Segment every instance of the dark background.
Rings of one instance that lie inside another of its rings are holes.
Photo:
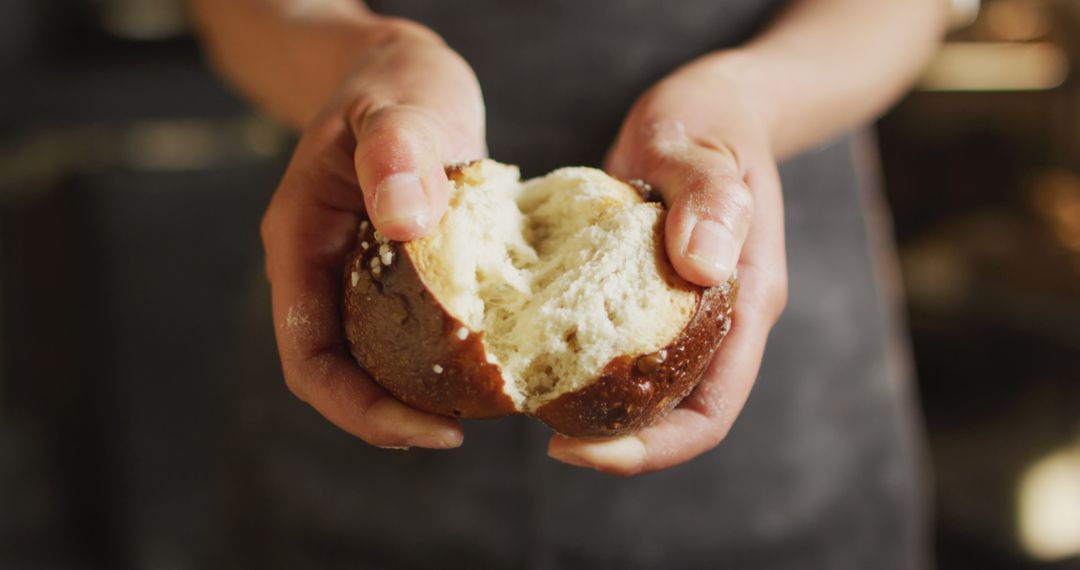
[[[5,0],[0,3],[0,282],[0,568],[202,568],[210,558],[223,497],[216,473],[229,456],[220,435],[229,418],[215,402],[230,383],[237,347],[276,359],[269,339],[237,342],[252,320],[269,320],[257,224],[293,143],[292,135],[236,99],[206,70],[177,0]],[[888,197],[893,210],[912,340],[936,486],[936,550],[941,568],[1080,568],[1080,84],[1074,71],[1080,48],[1080,1],[994,0],[983,3],[980,19],[953,35],[920,87],[880,122],[878,129]]]

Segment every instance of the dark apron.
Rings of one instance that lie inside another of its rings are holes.
[[[237,375],[234,440],[226,494],[231,502],[223,559],[234,567],[333,568],[584,568],[893,569],[922,567],[925,546],[918,441],[910,393],[889,298],[877,284],[881,257],[872,256],[876,227],[867,223],[873,176],[860,176],[850,137],[783,165],[791,293],[787,311],[772,334],[759,380],[741,416],[723,445],[685,465],[641,478],[619,479],[560,464],[545,456],[549,431],[540,424],[520,418],[466,423],[466,442],[461,450],[400,452],[375,449],[339,431],[285,391],[271,353],[270,322],[235,353],[259,356]],[[431,25],[474,66],[486,95],[491,157],[520,165],[530,177],[567,164],[599,165],[630,105],[640,93],[678,65],[708,51],[741,43],[761,27],[782,2],[743,0],[578,0],[486,1],[404,0],[369,2],[378,11],[402,15]],[[268,311],[268,301],[252,310]]]

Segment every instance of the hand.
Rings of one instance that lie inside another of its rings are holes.
[[[665,230],[667,253],[677,271],[686,279],[703,286],[719,285],[737,268],[741,287],[734,310],[731,332],[712,359],[702,382],[676,409],[654,425],[630,436],[603,440],[576,439],[556,436],[549,443],[549,454],[562,462],[624,476],[659,470],[681,464],[716,446],[724,437],[745,402],[757,375],[768,334],[786,304],[786,268],[782,200],[779,178],[764,123],[740,91],[738,78],[717,68],[714,62],[703,62],[683,68],[648,91],[632,108],[608,157],[606,168],[613,175],[628,180],[641,179],[658,190],[669,209]]]
[[[409,240],[431,230],[446,210],[449,187],[442,165],[485,155],[483,105],[477,80],[466,63],[430,32],[413,24],[389,20],[382,34],[357,58],[360,63],[345,81],[337,97],[306,130],[263,219],[261,229],[272,292],[276,336],[285,379],[290,390],[340,428],[372,444],[387,447],[452,448],[462,444],[462,430],[455,420],[421,412],[402,404],[376,385],[345,351],[340,322],[340,273],[359,222],[359,213],[365,206],[377,228],[392,239]]]

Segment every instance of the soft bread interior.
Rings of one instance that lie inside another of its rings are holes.
[[[470,164],[453,183],[448,211],[433,234],[405,245],[430,292],[473,332],[481,332],[488,359],[499,365],[506,380],[506,391],[521,410],[531,411],[562,394],[587,386],[614,356],[648,354],[672,342],[693,315],[697,299],[695,289],[675,276],[660,249],[663,211],[659,204],[645,202],[635,189],[592,168],[568,168],[522,183],[517,168],[487,160]]]

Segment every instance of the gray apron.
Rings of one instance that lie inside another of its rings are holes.
[[[725,443],[686,465],[638,478],[619,479],[556,463],[545,456],[549,430],[525,418],[467,422],[464,448],[447,452],[379,450],[343,434],[287,393],[272,358],[272,331],[268,319],[234,354],[259,356],[237,374],[233,436],[226,494],[231,504],[221,551],[226,566],[285,568],[578,568],[901,569],[923,567],[925,548],[917,424],[903,362],[892,305],[878,278],[883,257],[871,255],[877,229],[866,216],[874,205],[873,176],[860,176],[853,138],[845,138],[783,165],[791,294],[787,312],[772,333],[760,377],[745,409]],[[521,165],[528,176],[569,164],[599,165],[633,99],[676,66],[708,51],[740,43],[756,32],[783,2],[762,0],[575,0],[485,1],[406,0],[369,2],[375,10],[405,16],[431,25],[475,67],[486,96],[491,156]],[[269,311],[265,294],[250,310]]]

